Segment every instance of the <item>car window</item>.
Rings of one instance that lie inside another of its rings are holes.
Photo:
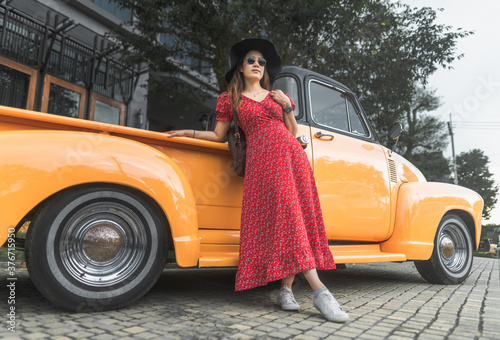
[[[367,136],[368,132],[363,121],[354,104],[350,98],[347,98],[347,103],[349,115],[349,119],[351,124],[351,133]]]
[[[329,127],[359,135],[365,136],[369,136],[369,131],[364,121],[353,100],[349,95],[342,92],[329,85],[315,81],[311,81],[309,86],[311,111],[312,120],[317,124]]]
[[[346,131],[349,131],[346,100],[344,94],[328,86],[315,82],[311,82],[310,85],[311,111],[313,121],[318,124]]]
[[[272,90],[278,89],[283,91],[283,92],[287,93],[294,103],[296,107],[294,113],[295,117],[299,117],[300,115],[299,96],[299,92],[297,80],[291,76],[286,76],[278,78],[272,85]]]

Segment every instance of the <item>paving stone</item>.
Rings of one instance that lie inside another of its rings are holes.
[[[315,326],[310,324],[303,321],[300,322],[295,324],[290,325],[291,328],[297,328],[295,329],[305,330],[310,329],[314,327]]]
[[[254,329],[250,329],[243,332],[242,333],[246,335],[252,336],[256,339],[260,339],[265,338],[268,333],[261,331],[259,331]]]
[[[430,284],[421,279],[412,263],[392,264],[357,264],[345,270],[320,272],[322,281],[333,290],[340,303],[350,314],[350,322],[339,324],[326,321],[313,306],[310,290],[305,280],[299,276],[294,284],[294,294],[301,307],[300,312],[284,312],[274,305],[280,282],[247,291],[234,293],[234,269],[166,269],[159,281],[147,295],[127,308],[94,313],[70,313],[52,305],[34,287],[26,270],[20,267],[16,272],[20,289],[16,293],[17,319],[16,333],[1,332],[0,337],[7,339],[96,339],[100,340],[129,339],[276,339],[401,339],[497,339],[500,310],[500,260],[476,258],[470,276],[464,284],[447,286]],[[7,271],[0,268],[0,311],[8,293],[5,286]]]
[[[268,326],[267,327],[267,323],[266,325],[262,325],[254,328],[256,330],[261,331],[266,333],[273,332],[276,328]]]
[[[46,331],[49,334],[54,336],[59,335],[66,334],[70,332],[72,332],[66,328],[56,328],[48,327]]]
[[[98,340],[112,340],[117,339],[120,337],[112,334],[98,334],[100,335],[96,335],[95,339]]]
[[[390,332],[390,330],[383,331],[377,330],[370,330],[360,334],[363,335],[368,335],[378,337],[379,339],[388,336]]]
[[[49,336],[49,334],[40,332],[36,332],[24,336],[25,339],[33,340],[37,339],[41,339],[48,338]]]
[[[322,332],[318,329],[313,329],[315,330],[309,330],[304,333],[304,335],[308,336],[312,336],[318,338],[324,338],[328,336],[329,334],[326,332]]]
[[[287,327],[279,330],[284,333],[291,335],[289,336],[294,335],[303,334],[303,331],[300,330],[295,328]]]
[[[267,334],[267,336],[274,338],[281,339],[288,339],[294,335],[287,333],[283,332],[280,330],[276,330],[272,332]]]
[[[135,333],[134,338],[141,339],[154,339],[158,338],[158,335],[153,333],[145,332],[137,334],[136,335]]]
[[[233,328],[241,331],[242,330],[252,329],[250,328],[252,327],[245,325],[241,325],[242,324],[238,325],[233,325],[229,326],[229,328]]]
[[[230,337],[233,339],[248,340],[253,339],[253,336],[245,334],[240,333],[236,334]]]
[[[137,326],[132,327],[123,329],[124,332],[127,332],[132,334],[136,334],[141,333],[147,331],[147,329]]]
[[[302,340],[317,340],[317,338],[312,336],[307,336],[302,334],[294,337],[293,338],[293,339]]]
[[[381,337],[377,335],[367,334],[369,333],[364,333],[358,336],[357,335],[357,339],[364,340],[380,340],[381,338]],[[331,339],[335,339],[332,335],[331,338]],[[330,339],[330,337],[325,338],[328,339]]]

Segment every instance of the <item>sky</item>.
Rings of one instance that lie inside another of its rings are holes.
[[[436,23],[452,26],[453,32],[460,28],[470,31],[475,31],[473,35],[458,40],[456,53],[465,55],[460,60],[456,60],[451,64],[452,70],[440,69],[430,77],[427,86],[431,89],[436,89],[436,95],[441,97],[442,106],[431,113],[446,122],[450,121],[450,113],[453,128],[455,152],[456,155],[476,148],[482,150],[489,159],[489,170],[493,175],[497,185],[500,185],[500,37],[500,21],[498,17],[500,10],[500,0],[480,0],[476,1],[464,0],[404,0],[401,2],[414,7],[430,7],[434,9],[442,8],[443,12],[438,12]],[[483,220],[483,224],[500,224],[500,193],[497,204],[489,220]],[[445,156],[452,157],[451,141]]]

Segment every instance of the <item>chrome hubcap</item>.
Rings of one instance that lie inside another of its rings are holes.
[[[99,220],[98,221],[94,221],[85,228],[83,232],[84,234],[82,244],[82,248],[89,261],[106,262],[112,260],[123,249],[124,239],[123,229],[113,221]]]
[[[105,204],[99,203],[89,205],[77,211],[67,223],[61,234],[59,248],[62,264],[74,279],[88,286],[100,287],[119,283],[128,278],[138,267],[145,257],[147,240],[142,221],[133,210],[125,206],[107,201]]]
[[[468,255],[467,248],[467,242],[460,228],[456,224],[450,223],[444,227],[440,233],[438,242],[440,259],[444,266],[451,272],[458,272],[462,270],[466,264]]]
[[[455,250],[455,247],[453,241],[448,236],[444,236],[441,240],[441,252],[442,256],[448,260],[452,258],[454,254]]]

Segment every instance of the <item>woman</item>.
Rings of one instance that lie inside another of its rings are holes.
[[[271,82],[281,69],[281,60],[273,44],[266,39],[246,39],[235,44],[230,51],[231,69],[225,74],[230,88],[218,98],[216,109],[217,123],[214,131],[181,130],[167,132],[169,137],[183,136],[223,142],[233,118],[233,107],[237,108],[239,125],[245,132],[247,140],[247,153],[242,208],[239,265],[236,277],[236,291],[258,287],[278,279],[282,280],[278,301],[283,310],[300,310],[291,289],[296,274],[302,272],[314,291],[314,305],[328,321],[345,322],[349,317],[318,277],[317,270],[336,269],[332,254],[329,249],[317,191],[311,167],[304,151],[295,137],[298,128],[293,112],[295,105],[286,94],[279,90],[269,91]]]

